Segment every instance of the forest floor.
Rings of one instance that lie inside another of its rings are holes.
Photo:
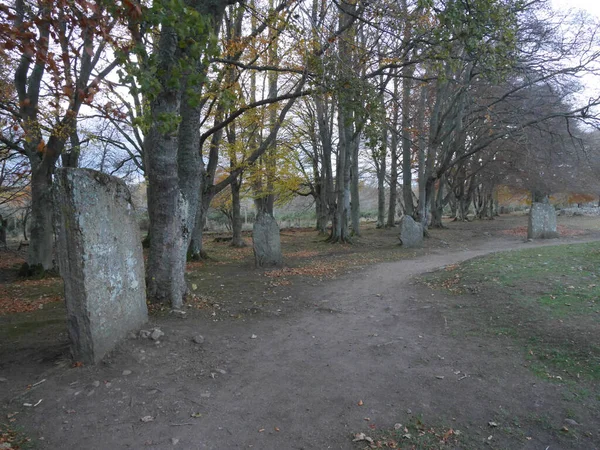
[[[282,230],[285,269],[274,271],[254,270],[251,246],[236,250],[208,235],[206,247],[213,260],[188,265],[188,281],[193,293],[183,315],[153,306],[147,330],[159,329],[165,334],[156,341],[132,336],[94,367],[71,362],[69,355],[60,279],[22,280],[15,275],[24,255],[14,252],[0,254],[0,448],[81,449],[362,449],[366,448],[563,449],[600,449],[600,340],[600,279],[600,217],[559,217],[561,238],[548,241],[524,242],[525,216],[503,216],[495,220],[448,224],[445,230],[433,230],[421,249],[404,249],[398,245],[397,230],[378,230],[368,223],[353,245],[330,245],[311,230]]]

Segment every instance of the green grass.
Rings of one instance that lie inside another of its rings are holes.
[[[581,244],[555,246],[498,253],[466,262],[428,276],[425,280],[429,286],[461,296],[461,308],[452,308],[451,313],[477,324],[476,331],[514,340],[522,346],[533,372],[543,378],[561,382],[585,380],[600,381],[600,347],[595,344],[600,330],[600,243]],[[481,316],[479,321],[471,315]]]

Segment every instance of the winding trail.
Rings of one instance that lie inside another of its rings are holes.
[[[522,358],[504,344],[477,336],[454,335],[452,325],[441,311],[423,301],[423,296],[440,295],[412,282],[412,276],[496,251],[582,241],[571,239],[526,243],[514,237],[493,238],[471,242],[467,250],[437,250],[416,259],[380,264],[307,289],[299,294],[312,306],[285,316],[264,318],[240,324],[229,322],[202,324],[186,321],[160,323],[168,338],[160,349],[145,341],[129,341],[107,365],[77,373],[56,369],[34,395],[46,399],[25,421],[43,436],[42,448],[84,449],[167,448],[198,449],[357,449],[351,441],[351,433],[370,431],[369,426],[388,428],[418,415],[436,420],[454,420],[462,426],[484,427],[499,409],[544,411],[546,396],[557,394],[552,386],[541,385],[523,365]],[[207,340],[203,350],[189,343],[189,336],[200,330]],[[548,436],[534,436],[524,448],[546,448]],[[149,415],[154,421],[144,424],[139,418]],[[128,377],[121,374],[125,368],[133,371]],[[100,380],[100,386],[93,386],[93,380]]]

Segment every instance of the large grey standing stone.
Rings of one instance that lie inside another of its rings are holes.
[[[547,239],[559,237],[557,230],[557,218],[555,209],[552,205],[545,203],[533,203],[530,211],[528,225],[528,239]]]
[[[92,170],[63,168],[56,170],[54,193],[58,256],[60,273],[64,281],[69,333],[74,360],[90,364],[97,362],[131,331],[140,328],[147,320],[144,265],[140,233],[136,220],[129,190],[121,180]]]
[[[259,213],[253,225],[253,245],[256,267],[277,266],[282,266],[282,256],[280,238],[280,232],[279,227],[275,219],[269,214]]]
[[[410,216],[404,215],[400,220],[400,229],[399,238],[403,247],[409,248],[414,247],[418,247],[422,245],[423,241],[423,232],[422,225],[414,221],[414,219]]]

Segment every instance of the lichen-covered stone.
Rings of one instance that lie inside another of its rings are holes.
[[[282,256],[279,227],[276,221],[270,214],[258,214],[253,226],[253,245],[256,267],[278,266],[282,266]]]
[[[530,211],[528,225],[528,239],[549,239],[558,237],[557,226],[557,217],[555,209],[552,205],[545,203],[533,203]]]
[[[421,224],[417,222],[410,216],[405,215],[401,218],[399,226],[400,228],[399,238],[403,247],[409,248],[414,247],[418,247],[422,245],[423,241],[423,230]]]
[[[131,331],[137,329],[147,321],[144,266],[139,228],[137,224],[129,190],[121,180],[92,170],[63,168],[56,171],[54,193],[58,256],[60,273],[64,281],[69,331],[72,353],[75,360],[90,364],[98,361]]]

